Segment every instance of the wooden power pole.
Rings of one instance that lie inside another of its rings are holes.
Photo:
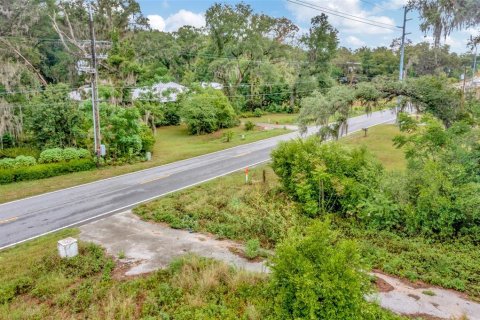
[[[93,16],[92,9],[92,5],[93,4],[89,3],[89,26],[90,32],[91,54],[91,88],[92,106],[94,133],[94,144],[95,152],[97,159],[97,166],[101,156],[101,143],[100,124],[100,120],[98,104],[98,89],[97,91],[98,74],[96,52],[96,44],[94,26]]]

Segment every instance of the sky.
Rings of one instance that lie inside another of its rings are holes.
[[[353,19],[361,18],[370,20],[387,28],[383,28],[336,16],[329,14],[329,20],[339,32],[340,45],[353,49],[364,46],[373,47],[390,45],[393,39],[401,36],[401,29],[395,27],[401,25],[403,20],[403,6],[408,0],[301,0],[318,6],[329,9]],[[229,0],[138,0],[144,15],[148,17],[152,28],[163,31],[170,32],[175,31],[183,25],[191,25],[197,27],[205,26],[204,12],[215,2],[234,4],[240,2]],[[300,28],[300,32],[306,32],[310,24],[310,18],[322,12],[283,0],[244,0],[243,2],[251,5],[255,12],[264,13],[274,17],[285,17],[290,19]],[[458,53],[470,52],[466,45],[470,35],[474,34],[475,30],[463,30],[454,32],[441,42],[451,46],[451,50]],[[417,12],[409,12],[407,17],[413,19],[407,22],[407,31],[412,33],[406,37],[415,43],[425,41],[432,41],[431,35],[423,33],[419,28],[420,22]]]

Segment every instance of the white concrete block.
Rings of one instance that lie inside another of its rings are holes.
[[[59,254],[61,258],[69,258],[74,257],[78,255],[78,244],[77,239],[70,237],[66,238],[58,241],[57,246]]]

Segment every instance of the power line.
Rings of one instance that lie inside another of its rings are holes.
[[[380,22],[363,18],[345,13],[338,11],[322,7],[300,0],[287,0],[287,1],[295,4],[313,9],[319,11],[332,15],[346,19],[362,23],[380,28],[392,30],[396,30],[396,27],[393,25],[387,24]]]

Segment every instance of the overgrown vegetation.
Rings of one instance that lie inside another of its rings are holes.
[[[173,227],[210,232],[221,238],[225,237],[242,241],[258,238],[264,248],[273,248],[284,239],[289,230],[304,230],[314,219],[302,214],[303,203],[297,203],[283,191],[275,175],[267,168],[267,183],[263,184],[261,180],[263,168],[252,170],[253,185],[245,185],[242,174],[235,174],[217,180],[136,208],[135,212],[143,218],[169,223]],[[415,281],[421,281],[466,292],[476,299],[480,298],[477,275],[480,271],[475,263],[477,259],[478,245],[467,238],[451,238],[441,240],[423,232],[412,233],[407,236],[392,225],[392,229],[379,231],[379,226],[364,218],[347,213],[341,214],[320,215],[320,219],[331,218],[331,228],[337,231],[340,239],[349,239],[356,242],[363,258],[370,268],[374,268]],[[363,142],[366,147],[378,148],[377,143],[385,146],[390,139],[389,149],[395,150],[392,138],[399,133],[398,129],[388,131],[389,125],[371,128],[367,137],[363,137],[363,133],[357,133],[354,137],[339,141],[349,146],[351,139]],[[399,172],[385,171],[386,180],[397,181],[407,174],[404,168]],[[404,155],[397,152],[391,152],[387,149],[384,154],[384,163],[398,163],[398,160],[388,159]],[[297,164],[305,166],[306,159],[294,152],[299,158]],[[340,147],[317,146],[329,150],[344,150]],[[339,183],[343,180],[336,178],[337,192],[344,190]],[[388,215],[382,221],[383,226],[388,225]],[[384,188],[386,182],[383,179],[377,183]],[[359,207],[357,213],[361,214],[364,207]],[[387,132],[391,133],[389,137],[382,136]],[[353,184],[353,175],[348,182]],[[277,221],[269,226],[268,221]],[[315,145],[314,141],[305,143]],[[415,136],[410,133],[406,138]],[[340,162],[338,170],[343,168]],[[349,150],[344,156],[350,155]],[[321,158],[321,152],[316,156]],[[312,184],[315,188],[319,184]],[[297,145],[301,142],[293,142]]]
[[[59,259],[56,249],[56,240],[76,234],[75,230],[67,230],[0,253],[0,319],[9,319],[70,318],[75,319],[94,318],[163,319],[167,318],[184,319],[235,319],[243,317],[254,319],[261,319],[270,315],[271,304],[265,291],[268,283],[265,275],[237,271],[222,263],[207,259],[191,256],[187,256],[172,263],[168,269],[155,272],[147,276],[134,279],[119,279],[115,274],[116,262],[105,255],[101,248],[92,244],[80,243],[79,256],[66,260]]]

